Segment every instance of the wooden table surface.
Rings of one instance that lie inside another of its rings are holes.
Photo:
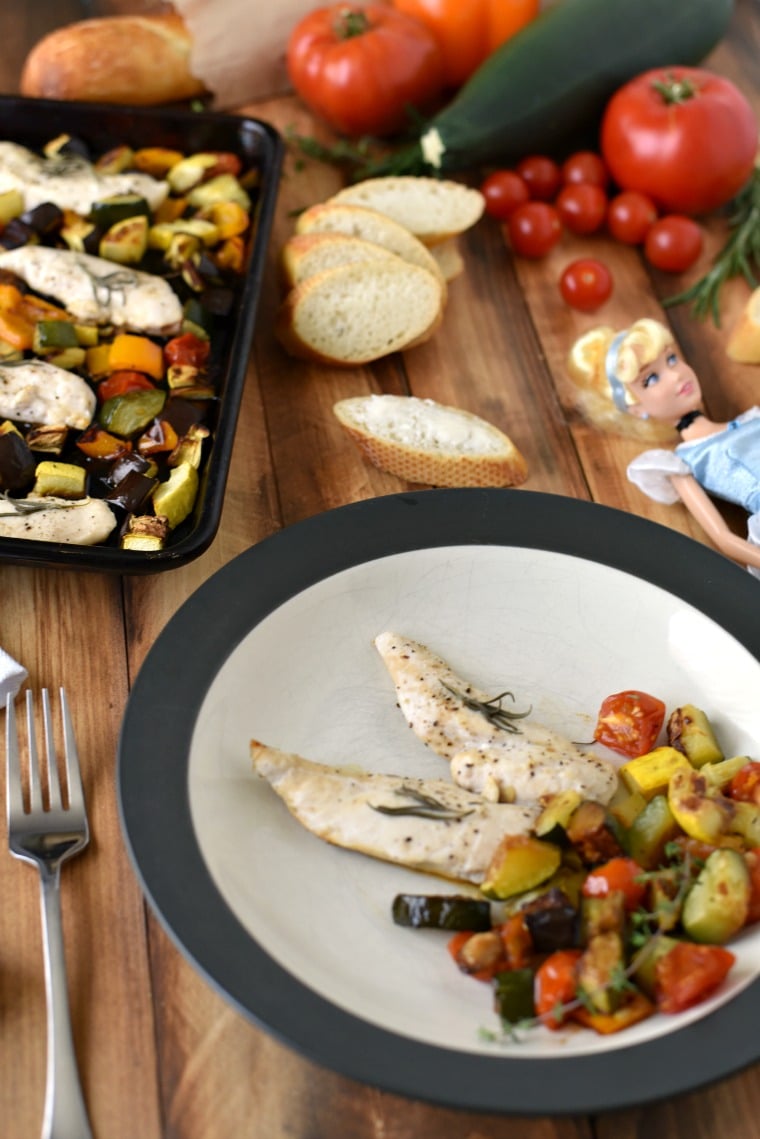
[[[649,273],[636,252],[592,239],[615,273],[616,295],[595,318],[574,313],[558,300],[557,272],[583,244],[568,239],[544,262],[513,261],[496,224],[484,219],[461,242],[466,271],[452,284],[444,324],[428,344],[370,367],[338,371],[292,361],[277,346],[270,329],[278,300],[275,254],[292,228],[292,211],[327,197],[340,183],[335,169],[288,160],[281,187],[276,224],[219,534],[208,552],[188,566],[150,577],[131,578],[0,565],[0,644],[29,669],[31,686],[68,685],[83,762],[93,833],[91,848],[63,870],[63,902],[75,1039],[87,1101],[97,1139],[243,1139],[610,1139],[715,1139],[757,1139],[760,1116],[760,1068],[754,1068],[716,1085],[659,1105],[591,1118],[516,1118],[469,1114],[408,1101],[338,1076],[291,1052],[234,1011],[186,962],[145,905],[120,832],[115,787],[116,740],[130,685],[161,629],[189,595],[231,558],[281,527],[348,502],[403,490],[406,484],[365,464],[332,417],[331,404],[340,397],[372,392],[413,393],[479,412],[507,430],[526,456],[531,473],[525,488],[590,499],[642,515],[705,541],[681,506],[657,507],[626,481],[625,465],[641,446],[585,425],[570,407],[563,386],[565,355],[576,334],[600,320],[621,328],[640,315],[663,316],[657,298],[675,290],[674,280]],[[37,880],[32,870],[0,851],[0,1131],[5,1139],[28,1139],[40,1132],[45,1070],[45,1014]],[[696,322],[684,308],[670,310],[669,319],[716,415],[729,417],[758,400],[760,369],[730,363],[724,352],[726,335],[748,289],[738,282],[725,291],[723,328]],[[24,54],[43,32],[83,16],[138,9],[136,4],[64,1],[11,4],[0,7],[0,91],[15,92]],[[760,113],[760,5],[757,0],[737,0],[728,35],[708,61],[714,69],[735,79]],[[314,128],[294,99],[284,98],[245,109],[281,128]],[[721,233],[716,222],[701,266],[706,265]]]

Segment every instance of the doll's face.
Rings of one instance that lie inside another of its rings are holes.
[[[630,412],[642,418],[648,416],[654,419],[676,423],[684,414],[700,407],[702,400],[701,388],[694,371],[682,359],[674,346],[670,345],[652,362],[640,369],[636,377],[628,386],[632,396],[637,402],[630,407]]]

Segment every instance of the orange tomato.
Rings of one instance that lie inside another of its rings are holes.
[[[444,62],[446,84],[450,87],[460,87],[498,47],[537,16],[541,0],[393,0],[394,7],[424,24],[432,31],[439,44]]]

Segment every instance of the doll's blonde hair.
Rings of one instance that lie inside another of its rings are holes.
[[[633,406],[637,402],[628,388],[641,369],[656,359],[664,349],[674,344],[673,332],[659,321],[649,318],[642,318],[620,333],[607,326],[599,326],[591,329],[574,342],[568,358],[568,373],[573,385],[573,399],[584,415],[598,425],[611,427],[620,433],[651,441],[660,440],[673,441],[675,435],[672,427],[661,422],[641,419],[623,413],[621,405]],[[616,388],[618,398],[616,402],[613,394]]]

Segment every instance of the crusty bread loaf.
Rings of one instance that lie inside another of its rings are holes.
[[[182,19],[175,13],[94,18],[67,25],[47,35],[34,46],[25,61],[20,82],[20,92],[26,96],[90,102],[110,102],[127,105],[151,105],[185,100],[203,94],[204,84],[192,74],[190,67],[191,38]]]
[[[410,263],[420,266],[439,278],[443,283],[443,276],[437,262],[425,245],[401,224],[374,209],[332,200],[309,207],[299,215],[295,227],[297,233],[333,232],[360,238],[382,246]]]
[[[726,346],[726,351],[729,358],[741,363],[760,363],[760,287],[750,294],[738,319],[731,331]]]
[[[338,233],[324,232],[293,234],[286,242],[281,251],[283,277],[291,288],[317,272],[343,264],[397,257],[386,248],[363,239]]]
[[[477,222],[483,214],[485,202],[483,195],[477,190],[455,181],[409,175],[372,178],[355,183],[339,191],[330,200],[374,209],[401,224],[426,244],[433,244],[464,232]]]
[[[422,341],[431,335],[440,322],[442,310],[442,287],[439,279],[424,269],[396,257],[338,265],[312,275],[288,293],[278,313],[275,332],[282,345],[291,355],[324,363],[343,365],[363,364]]]
[[[391,395],[372,395],[345,399],[335,404],[333,410],[342,425],[370,462],[381,469],[408,481],[436,486],[514,486],[523,483],[529,475],[525,458],[508,436],[486,421],[464,410],[417,398]]]

